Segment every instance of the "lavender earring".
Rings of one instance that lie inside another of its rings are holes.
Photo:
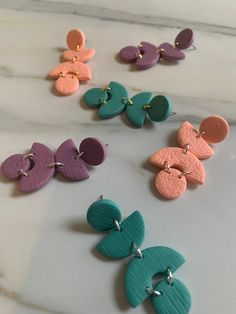
[[[53,176],[56,170],[63,176],[72,181],[80,181],[89,178],[89,173],[87,165],[96,166],[104,162],[107,156],[107,145],[97,138],[86,138],[81,143],[78,151],[74,143],[71,139],[65,141],[56,151],[55,156],[51,149],[44,145],[39,143],[34,143],[31,148],[30,152],[26,154],[16,154],[9,157],[2,163],[1,168],[2,173],[6,178],[11,180],[16,179],[20,179],[19,188],[20,192],[26,193],[33,192],[41,188],[48,183],[48,182]]]
[[[142,70],[147,69],[153,66],[158,63],[158,61],[162,59],[169,62],[173,62],[181,60],[185,58],[185,53],[181,50],[184,50],[192,46],[196,49],[193,45],[194,37],[194,32],[190,29],[184,29],[176,37],[173,45],[169,43],[165,42],[158,46],[158,47],[150,43],[142,41],[137,47],[133,46],[129,46],[125,47],[120,50],[119,55],[121,60],[127,63],[135,63],[138,69]]]

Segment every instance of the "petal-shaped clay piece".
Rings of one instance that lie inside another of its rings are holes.
[[[186,49],[190,47],[193,43],[194,39],[194,34],[192,30],[188,28],[183,30],[177,35],[177,36],[175,40],[175,47],[179,49]]]
[[[193,153],[194,155],[200,159],[205,159],[209,158],[214,155],[214,151],[213,150],[204,139],[201,135],[200,137],[198,133],[194,128],[193,125],[187,121],[185,121],[180,127],[178,133],[178,137],[177,135],[179,146],[185,149],[188,144],[189,146],[189,151]]]
[[[78,62],[86,62],[93,58],[95,54],[95,49],[93,48],[88,48],[90,49],[85,49],[77,51],[73,50],[68,50],[64,51],[63,55],[63,59],[66,61],[72,61],[75,57],[77,63]]]
[[[141,42],[140,46],[141,46],[140,50],[141,52],[141,56],[137,58],[136,64],[139,69],[146,69],[151,67],[155,65],[158,61],[160,57],[160,54],[157,47],[154,45],[150,43],[146,42]]]
[[[126,110],[129,121],[135,125],[136,127],[141,128],[143,125],[144,124],[147,113],[147,110],[144,109],[144,106],[148,104],[149,104],[150,101],[152,96],[152,93],[148,92],[144,92],[136,95],[131,98],[132,103],[128,104]]]
[[[209,143],[213,143],[211,144],[222,142],[228,134],[229,132],[229,127],[228,123],[223,117],[214,115],[215,116],[212,116],[208,117],[201,122],[199,130],[200,130],[201,136]]]
[[[59,170],[60,174],[69,179],[73,181],[78,181],[83,180],[89,178],[89,174],[88,170],[84,161],[81,157],[78,157],[79,153],[74,143],[71,139],[68,139],[60,145],[56,152],[55,157],[56,162],[62,163],[64,165],[58,167],[58,172]]]
[[[160,150],[152,155],[150,159],[151,164],[152,164],[163,169],[166,162],[171,168],[175,168],[180,170],[183,172],[191,172],[185,175],[187,181],[197,184],[203,184],[205,180],[205,170],[202,164],[198,158],[194,154],[189,151],[186,154],[182,148],[174,147],[168,147]]]
[[[51,78],[58,78],[59,75],[62,74],[64,75],[68,73],[73,74],[74,74],[77,76],[79,80],[91,80],[92,76],[91,70],[88,65],[81,62],[74,62],[66,61],[68,62],[64,62],[58,65],[49,72],[48,76]]]
[[[79,86],[79,82],[78,78],[74,75],[70,74],[67,74],[62,77],[59,77],[55,82],[55,88],[58,93],[63,96],[65,96],[73,94],[78,90]]]
[[[131,63],[135,62],[140,54],[141,53],[139,48],[134,46],[129,46],[122,48],[119,53],[119,55],[122,61],[129,63]]]
[[[117,259],[128,256],[134,253],[134,244],[139,248],[142,244],[144,239],[145,233],[145,226],[142,215],[137,211],[135,211],[123,221],[120,225],[121,231],[115,230],[111,231],[102,241],[98,243],[97,248],[98,251],[105,256]]]
[[[110,118],[111,118],[118,115],[122,112],[123,112],[126,106],[124,100],[124,99],[128,97],[128,93],[124,86],[116,82],[110,82],[109,87],[112,89],[108,91],[108,100],[100,106],[99,111],[99,117],[103,119]]]
[[[107,101],[108,97],[107,91],[100,88],[91,88],[93,89],[89,89],[84,95],[84,101],[87,106],[94,108],[100,107],[102,101]]]
[[[33,192],[39,189],[45,185],[53,176],[55,170],[54,167],[49,167],[50,164],[54,162],[54,155],[52,151],[46,146],[42,144],[38,143],[34,143],[29,153],[35,155],[29,158],[33,164],[32,168],[26,172],[29,176],[22,176],[20,180],[20,186],[19,188],[21,192]]]
[[[180,50],[172,46],[171,44],[167,43],[162,43],[158,48],[158,49],[160,52],[161,56],[164,60],[172,62],[172,61],[176,61],[181,60],[185,58],[185,54]]]
[[[86,40],[85,35],[81,30],[77,29],[73,29],[67,34],[67,38],[66,39],[68,47],[73,50],[83,49]]]
[[[187,182],[185,176],[181,176],[181,171],[178,170],[170,167],[169,172],[168,172],[164,170],[161,170],[158,174],[156,178],[155,183],[156,188],[161,196],[167,199],[173,199],[177,198],[182,195],[185,191],[187,186]]]
[[[90,165],[95,166],[99,165],[104,162],[108,154],[106,145],[100,140],[97,138],[85,138],[81,143],[79,149],[80,153],[84,153],[81,157],[86,163]]]
[[[16,179],[21,177],[22,176],[22,172],[21,174],[20,169],[24,172],[28,170],[30,167],[30,162],[28,158],[26,159],[24,159],[24,155],[22,154],[14,154],[6,159],[2,164],[1,167],[2,174],[8,179]]]
[[[151,120],[156,122],[160,122],[164,121],[168,118],[172,111],[172,105],[170,99],[165,96],[161,95],[157,95],[151,100],[150,104],[151,108],[149,109],[148,110],[148,114]]]

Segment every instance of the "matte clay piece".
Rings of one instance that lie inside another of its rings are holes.
[[[61,163],[62,165],[58,167],[58,172],[65,177],[73,181],[78,181],[83,180],[89,178],[89,173],[85,163],[83,159],[79,156],[79,152],[76,147],[74,143],[71,139],[69,139],[62,143],[57,150],[55,154],[55,159],[57,163]]]
[[[147,42],[143,41],[136,47],[134,46],[128,46],[121,49],[119,53],[119,56],[121,60],[127,63],[135,63],[138,69],[142,70],[147,69],[157,64],[160,59],[170,62],[174,62],[179,61],[185,59],[185,54],[180,50],[186,49],[192,45],[194,40],[194,32],[190,29],[185,29],[179,33],[176,38],[174,44],[172,44],[165,42],[161,44],[157,47],[157,46]]]
[[[118,259],[134,254],[134,243],[138,247],[140,247],[144,241],[145,231],[145,227],[142,215],[137,211],[135,211],[123,221],[120,225],[120,230],[112,230],[97,246],[97,250],[103,255],[114,259]]]
[[[178,197],[184,193],[187,181],[196,184],[203,184],[205,180],[205,170],[199,159],[206,159],[212,156],[214,152],[212,148],[208,143],[214,143],[221,142],[229,134],[229,126],[227,121],[223,118],[219,116],[210,116],[202,121],[199,132],[196,130],[190,122],[186,121],[181,125],[178,131],[178,143],[181,148],[175,147],[168,147],[160,150],[151,156],[150,161],[153,165],[163,169],[157,176],[155,182],[156,188],[160,195],[167,199],[173,199]]]
[[[158,314],[188,314],[190,310],[191,306],[191,296],[188,290],[184,284],[180,280],[175,279],[172,284],[168,284],[167,280],[163,280],[155,286],[154,290],[160,291],[161,295],[159,296],[152,296],[152,303]]]
[[[120,84],[116,82],[111,82],[108,86],[103,89],[97,88],[93,88],[87,91],[84,95],[84,101],[87,106],[93,108],[99,108],[98,114],[100,118],[111,118],[116,116],[126,110],[129,121],[136,127],[140,128],[144,125],[147,115],[148,114],[152,121],[159,122],[165,121],[172,113],[172,105],[169,99],[162,95],[158,95],[151,99],[152,95],[150,92],[143,92],[133,96],[133,97],[129,99],[127,90]]]
[[[84,81],[91,80],[92,76],[91,70],[88,65],[82,63],[89,61],[95,54],[95,49],[92,48],[88,49],[83,49],[86,41],[84,33],[78,29],[73,29],[68,33],[67,38],[67,44],[70,49],[63,52],[63,56],[64,62],[58,65],[51,70],[48,75],[49,78],[56,79],[55,85],[55,89],[59,95],[63,96],[67,96],[73,94],[78,90],[79,86],[79,81]]]
[[[128,216],[124,221],[120,223],[121,218],[119,206],[111,200],[104,200],[102,199],[92,204],[89,208],[87,214],[88,223],[97,230],[106,231],[110,231],[106,237],[96,246],[97,250],[102,254],[113,259],[119,259],[133,254],[134,256],[129,262],[125,276],[125,292],[129,302],[132,307],[136,307],[142,303],[145,299],[150,298],[157,313],[164,314],[186,314],[190,311],[191,298],[187,289],[180,281],[173,278],[173,274],[184,264],[185,260],[183,256],[178,252],[170,248],[161,246],[150,247],[141,251],[140,246],[143,242],[145,234],[145,225],[141,214],[137,210]],[[153,277],[158,276],[161,280],[153,290]]]
[[[20,183],[19,186],[19,190],[24,193],[36,191],[45,185],[53,176],[56,169],[59,172],[65,177],[73,181],[78,181],[86,179],[89,177],[88,165],[96,166],[104,162],[108,154],[107,147],[102,141],[97,138],[91,138],[93,137],[84,139],[81,143],[79,148],[84,150],[82,152],[78,151],[73,141],[70,139],[61,144],[55,154],[45,145],[38,143],[34,143],[29,153],[25,155],[21,154],[16,154],[9,157],[2,163],[1,168],[2,174],[8,179],[19,179]]]
[[[107,147],[104,143],[97,138],[87,138],[82,141],[80,145],[79,150],[83,155],[81,156],[86,163],[93,166],[97,166],[104,162],[108,154]]]
[[[210,116],[203,120],[200,125],[200,129],[199,130],[201,135],[208,143],[212,143],[213,144],[218,143],[224,140],[227,136],[229,132],[229,127],[228,123],[223,117],[219,116]]]
[[[66,38],[67,46],[72,50],[79,50],[84,48],[85,42],[86,40],[85,35],[81,30],[77,29],[73,29],[68,33]]]
[[[183,30],[177,35],[177,36],[175,40],[175,47],[182,50],[189,48],[193,43],[194,41],[194,34],[192,30],[188,28]]]
[[[99,231],[107,231],[111,230],[115,228],[115,221],[117,221],[120,225],[121,219],[121,209],[118,204],[110,200],[106,199],[101,199],[91,204],[87,212],[87,220],[90,225],[95,229]]]

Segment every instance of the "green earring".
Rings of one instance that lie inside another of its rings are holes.
[[[191,306],[191,297],[189,291],[181,281],[173,278],[173,273],[181,267],[185,261],[184,257],[176,251],[170,248],[162,246],[156,246],[141,250],[140,247],[144,241],[145,231],[145,224],[142,215],[138,210],[134,212],[122,221],[121,208],[111,200],[101,199],[92,204],[89,208],[87,214],[87,221],[96,230],[109,232],[107,236],[97,244],[97,249],[101,254],[114,259],[119,259],[127,256],[134,255],[129,263],[127,271],[125,275],[125,289],[126,295],[132,307],[136,307],[141,304],[144,300],[150,297],[154,307],[158,314],[188,314]],[[155,275],[159,275],[159,281],[153,286],[152,280]]]
[[[128,93],[124,86],[116,82],[111,82],[107,87],[103,89],[97,88],[93,88],[87,91],[84,96],[84,101],[87,106],[93,108],[99,108],[98,114],[101,119],[111,118],[116,116],[126,110],[127,116],[130,122],[135,126],[139,128],[143,126],[148,115],[151,120],[155,122],[161,122],[166,120],[172,114],[172,105],[170,101],[167,97],[162,95],[158,95],[152,98],[152,93],[148,92],[143,92],[136,95],[131,98],[128,97]]]

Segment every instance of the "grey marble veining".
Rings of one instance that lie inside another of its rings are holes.
[[[236,113],[235,74],[236,70],[235,40],[236,28],[235,12],[236,6],[234,1],[214,2],[210,0],[189,1],[157,0],[120,2],[104,0],[73,1],[65,0],[39,1],[25,0],[13,1],[1,0],[0,5],[0,36],[1,40],[0,57],[0,161],[17,152],[28,152],[33,142],[42,142],[55,150],[66,138],[73,138],[78,145],[84,137],[96,135],[109,145],[109,158],[104,164],[92,170],[91,179],[77,183],[68,182],[57,176],[44,189],[29,195],[22,195],[17,192],[17,184],[6,180],[0,175],[0,312],[6,314],[58,314],[117,313],[155,314],[149,301],[135,309],[130,308],[123,290],[123,280],[128,260],[108,261],[97,254],[94,248],[103,235],[95,233],[87,226],[85,219],[88,206],[102,194],[121,204],[124,218],[137,208],[143,214],[148,232],[142,248],[155,245],[167,245],[180,251],[186,258],[187,262],[176,274],[191,290],[193,301],[192,314],[234,314],[236,305],[233,270],[236,262],[235,233]],[[230,122],[230,136],[222,143],[214,146],[215,156],[203,162],[207,176],[205,185],[195,188],[188,188],[184,196],[175,201],[165,201],[156,194],[153,184],[157,170],[149,165],[148,160],[151,154],[162,147],[176,145],[176,131],[183,120],[190,120],[197,128],[202,118],[212,114],[221,114]],[[135,129],[128,122],[125,113],[118,117],[104,121],[98,120],[97,111],[86,108],[81,98],[86,90],[95,86],[103,86],[113,79],[127,86],[131,96],[141,91],[150,91],[154,94],[162,93],[168,96],[173,103],[176,114],[163,123],[155,124],[147,122],[142,130]],[[58,62],[65,45],[66,32],[75,27],[81,28],[87,35],[87,47],[96,47],[96,57],[89,63],[93,72],[93,78],[88,84],[81,84],[79,92],[69,97],[56,97],[53,92],[53,81],[47,80],[47,74]],[[129,44],[137,45],[142,39],[156,44],[166,41],[173,41],[180,28],[191,27],[196,31],[196,51],[188,51],[185,61],[173,65],[159,64],[147,71],[136,71],[129,65],[118,62],[116,55],[120,48]]]

